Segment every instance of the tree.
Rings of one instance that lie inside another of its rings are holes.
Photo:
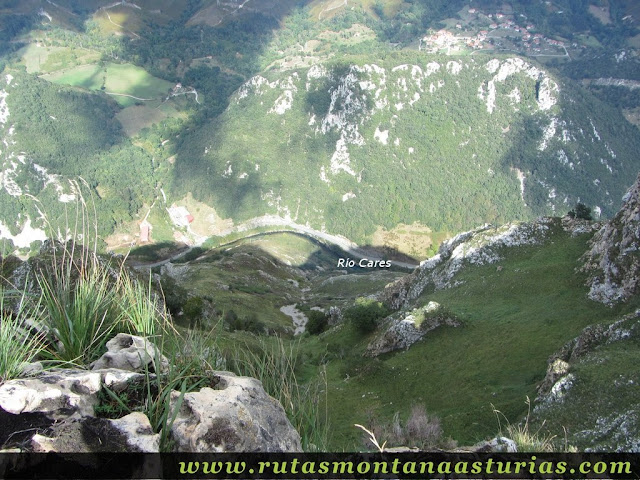
[[[353,322],[354,325],[361,333],[366,334],[375,330],[377,326],[377,320],[386,317],[389,313],[388,308],[381,303],[374,300],[366,299],[357,299],[356,305],[346,310],[344,316],[348,321]]]
[[[309,333],[313,335],[317,335],[323,332],[328,326],[328,319],[326,315],[322,312],[317,310],[311,310],[308,315],[308,321],[306,325],[306,329]]]
[[[192,325],[196,324],[200,319],[202,315],[204,307],[203,300],[201,297],[197,296],[196,297],[192,297],[187,300],[183,308],[184,315],[189,321],[191,326]]]
[[[574,218],[586,220],[593,220],[591,208],[580,202],[578,202],[575,207],[575,208],[569,211],[568,214],[569,217]]]

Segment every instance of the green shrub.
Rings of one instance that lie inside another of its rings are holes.
[[[167,308],[173,316],[177,316],[183,308],[187,295],[187,291],[175,281],[171,276],[163,276],[160,281],[164,297],[164,301]]]
[[[316,310],[312,310],[307,314],[308,318],[308,321],[306,325],[306,331],[313,335],[317,335],[323,332],[328,326],[328,319],[327,315],[320,311]]]
[[[391,311],[383,304],[374,300],[366,299],[358,299],[353,307],[351,307],[344,312],[344,319],[353,323],[357,330],[364,334],[370,333],[376,329],[378,320],[387,316]]]
[[[204,302],[202,297],[196,296],[188,299],[184,305],[183,310],[184,315],[189,321],[189,325],[195,325],[201,318],[203,313],[204,307]]]
[[[248,316],[240,318],[232,310],[224,316],[225,322],[231,331],[241,330],[259,334],[264,334],[266,330],[266,326],[258,317],[256,313],[250,313]]]
[[[585,220],[589,220],[589,221],[593,220],[591,208],[580,202],[578,202],[574,208],[568,212],[568,216],[572,218],[582,219]]]

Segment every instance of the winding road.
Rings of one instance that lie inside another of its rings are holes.
[[[217,245],[216,248],[220,248],[237,242],[244,239],[265,235],[280,233],[296,233],[312,239],[326,243],[338,247],[347,254],[358,259],[382,260],[386,259],[374,254],[365,251],[355,243],[344,237],[316,230],[305,225],[301,225],[284,218],[272,215],[252,219],[237,226],[224,234],[247,232],[246,236],[224,243]],[[194,246],[173,255],[166,259],[152,263],[139,265],[135,268],[151,268],[163,265],[172,261],[190,252],[196,246]],[[418,264],[398,261],[394,260],[390,260],[391,265],[401,268],[412,270],[419,266]],[[283,227],[273,231],[252,233],[251,230],[261,227]]]

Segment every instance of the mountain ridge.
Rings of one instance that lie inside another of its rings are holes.
[[[578,200],[594,203],[596,212],[613,213],[611,195],[618,176],[629,169],[635,171],[635,158],[625,153],[623,159],[611,148],[611,142],[601,137],[596,117],[590,120],[561,117],[563,110],[571,109],[573,89],[561,94],[558,83],[538,68],[518,58],[456,59],[441,63],[435,58],[397,55],[379,65],[361,57],[360,61],[253,77],[242,86],[219,121],[204,128],[207,133],[192,136],[194,143],[176,163],[178,190],[187,187],[202,199],[214,199],[226,216],[248,217],[262,208],[299,219],[360,241],[371,234],[372,224],[390,228],[395,222],[410,223],[417,220],[437,230],[447,228],[454,231],[499,218],[528,218],[568,207]],[[459,184],[465,182],[466,194],[479,199],[472,204],[482,212],[448,221],[423,204],[438,204],[459,211],[461,188],[441,178],[445,185],[430,184],[427,178],[446,175],[455,172]],[[217,194],[186,177],[193,169],[207,170]],[[457,165],[442,161],[441,154],[483,174],[478,168],[486,168],[487,178],[474,181]],[[281,157],[298,181],[294,185],[278,171]],[[242,131],[247,128],[268,129],[273,135],[252,137]],[[491,120],[492,127],[484,128],[470,123],[470,114],[484,122],[493,116],[502,116]],[[483,150],[480,160],[473,159],[493,140],[499,142],[498,155]],[[461,92],[467,111],[457,111],[451,103]],[[297,184],[319,193],[310,199],[298,194]],[[501,138],[526,144],[511,152]],[[408,178],[422,182],[425,192],[420,202],[417,189]],[[261,124],[248,125],[244,116],[261,118]],[[394,202],[389,193],[399,190],[404,199]],[[531,119],[518,120],[521,110],[531,113]],[[575,176],[583,178],[586,174],[597,178],[576,183]],[[332,200],[323,203],[314,200],[322,194]],[[351,218],[351,225],[340,224],[339,218]],[[585,144],[601,143],[595,152]],[[370,225],[363,225],[358,218],[368,218]],[[440,88],[447,91],[444,98],[438,98]],[[474,75],[481,78],[468,85]],[[389,185],[389,176],[397,181]],[[464,133],[479,128],[478,133]]]

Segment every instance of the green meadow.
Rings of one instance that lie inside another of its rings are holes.
[[[142,68],[129,64],[121,64],[109,63],[104,66],[97,64],[81,65],[73,68],[59,71],[44,78],[55,83],[74,86],[94,90],[101,90],[110,95],[124,108],[140,102],[156,106],[164,99],[172,86],[170,82],[158,78],[151,75]]]
[[[330,428],[329,444],[335,450],[349,450],[361,447],[362,432],[353,426],[357,423],[367,426],[373,420],[390,422],[397,411],[403,421],[413,405],[425,405],[427,413],[440,417],[445,435],[465,445],[475,443],[497,433],[499,426],[493,407],[503,412],[511,423],[517,423],[527,411],[526,397],[535,398],[537,386],[545,376],[548,357],[590,324],[615,321],[623,311],[606,307],[587,299],[583,278],[573,272],[586,248],[587,236],[573,237],[559,230],[543,246],[530,246],[506,251],[500,272],[495,264],[466,267],[456,278],[464,283],[454,288],[424,294],[417,302],[418,307],[432,300],[448,308],[464,322],[461,328],[441,327],[407,350],[386,354],[371,360],[361,356],[374,335],[363,336],[348,323],[316,337],[307,337],[303,347],[308,360],[306,375],[315,376],[311,363],[325,364],[328,387],[327,397]],[[554,434],[562,438],[562,429]]]

